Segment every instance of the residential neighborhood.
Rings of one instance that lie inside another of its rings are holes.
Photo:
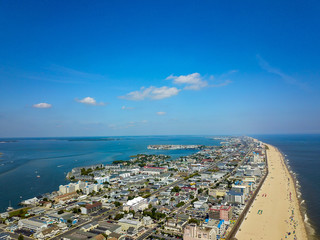
[[[110,239],[187,239],[191,240],[202,239],[214,240],[219,239],[226,239],[267,172],[266,162],[265,145],[261,142],[249,137],[222,137],[220,146],[202,146],[164,145],[148,146],[152,149],[198,149],[196,153],[174,159],[166,155],[155,155],[139,154],[123,161],[115,161],[110,165],[99,164],[71,169],[67,176],[70,182],[66,185],[60,185],[57,191],[23,201],[22,208],[1,213],[0,239],[61,239],[68,240],[95,239],[99,240]]]

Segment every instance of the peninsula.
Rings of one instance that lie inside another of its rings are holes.
[[[294,183],[279,151],[270,145],[249,137],[223,137],[220,146],[188,145],[148,145],[149,149],[180,150],[198,149],[197,153],[172,159],[169,155],[138,154],[126,160],[118,160],[109,165],[98,164],[73,168],[66,176],[71,182],[66,185],[60,185],[57,191],[22,201],[24,208],[0,213],[0,217],[5,224],[2,228],[3,234],[13,238],[23,235],[27,239],[31,236],[35,239],[67,239],[71,240],[86,239],[165,239],[172,240],[177,239],[198,240],[200,235],[202,240],[231,239],[235,237],[240,240],[261,239],[308,239],[300,211]]]

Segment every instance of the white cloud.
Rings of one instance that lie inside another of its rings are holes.
[[[158,113],[156,114],[161,116],[166,115],[166,112],[156,112]]]
[[[134,107],[122,106],[121,109],[124,110],[130,110],[134,109]]]
[[[259,55],[255,56],[257,57],[260,67],[270,73],[277,75],[284,81],[289,84],[295,85],[305,90],[308,90],[308,88],[305,83],[301,82],[294,78],[284,73],[280,70],[276,68],[273,67]]]
[[[225,80],[224,82],[217,84],[210,85],[213,87],[222,87],[230,84],[231,83],[233,82],[230,80]]]
[[[187,75],[183,75],[177,76],[171,75],[166,78],[166,80],[173,80],[174,85],[175,84],[182,85],[187,85],[183,88],[186,90],[200,90],[200,89],[205,87],[208,86],[208,82],[204,80],[204,78],[198,73],[194,73]]]
[[[100,105],[101,105],[101,106],[106,104],[102,102],[98,103],[97,103],[95,99],[90,97],[86,97],[82,99],[75,99],[76,101],[82,103],[90,105],[96,105],[94,106]]]
[[[151,86],[147,88],[143,87],[140,90],[131,92],[127,94],[124,96],[120,96],[120,98],[130,100],[138,101],[146,99],[157,100],[158,100],[171,97],[176,95],[182,90],[180,90],[175,87],[169,87],[165,86],[157,88],[158,87]]]
[[[37,103],[39,104],[34,104],[33,107],[36,108],[50,108],[53,106],[51,104],[45,103]]]

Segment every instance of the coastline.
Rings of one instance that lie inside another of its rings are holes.
[[[292,171],[288,165],[283,154],[274,146],[267,144],[268,148],[267,152],[269,173],[258,194],[240,226],[239,230],[236,235],[237,240],[262,239],[311,239],[311,232],[307,232],[307,225],[304,219],[301,208],[301,200],[298,195],[297,183]],[[262,214],[258,214],[260,210]]]
[[[308,219],[307,211],[307,207],[305,203],[305,201],[302,197],[301,190],[300,192],[301,187],[297,178],[297,174],[292,170],[290,164],[289,159],[287,159],[285,154],[278,149],[278,150],[281,154],[283,158],[284,163],[292,179],[295,186],[296,192],[296,197],[298,201],[300,214],[302,217],[305,227],[308,238],[308,239],[312,240],[316,240],[317,239],[315,236],[315,230],[312,225],[309,218]]]

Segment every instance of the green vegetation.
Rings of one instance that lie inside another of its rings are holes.
[[[158,220],[165,217],[166,215],[166,214],[158,212],[156,212],[156,208],[152,208],[151,212],[146,210],[143,211],[143,216],[150,216],[152,219],[157,220]]]
[[[145,195],[144,194],[143,198],[148,198],[152,195],[150,193]]]
[[[200,224],[200,221],[196,219],[192,218],[188,221],[189,225],[190,223],[194,223],[198,225]]]
[[[118,220],[124,217],[124,214],[120,213],[122,214],[118,213],[115,217],[114,220]]]
[[[117,201],[113,203],[115,204],[114,205],[117,207],[119,207],[123,204]]]
[[[21,233],[18,238],[18,240],[24,240],[24,237]]]
[[[59,209],[58,214],[63,214],[64,212],[64,210],[60,210]]]
[[[9,217],[16,217],[16,216],[18,217],[25,218],[25,216],[28,212],[29,211],[27,210],[31,208],[22,208],[24,209],[20,209],[10,212],[9,213]]]
[[[175,206],[178,208],[183,206],[184,205],[186,204],[184,202],[180,202]]]
[[[190,202],[192,203],[192,204],[197,201],[198,201],[198,198],[196,198]]]
[[[87,169],[83,168],[81,170],[81,175],[86,175],[86,176],[93,172],[94,171],[90,168]]]
[[[134,194],[133,196],[128,196],[128,200],[131,200],[135,198]]]
[[[175,186],[171,191],[172,193],[176,192],[177,193],[181,191],[181,188],[177,186]]]
[[[81,213],[81,209],[79,208],[73,208],[72,212],[76,214],[79,213]]]
[[[200,176],[201,175],[197,172],[193,173],[195,174],[188,175],[190,176],[184,178],[184,180],[187,180],[191,178],[196,176]]]
[[[114,163],[112,164],[116,164],[116,165],[120,164],[124,164],[124,163],[128,164],[129,161],[120,160],[116,160],[112,162]]]

